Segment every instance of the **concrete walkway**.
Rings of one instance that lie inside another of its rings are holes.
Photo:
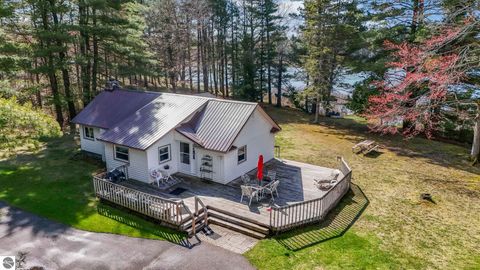
[[[47,269],[254,269],[243,256],[205,242],[190,249],[165,241],[161,241],[133,238],[118,235],[88,232],[74,229],[20,210],[0,201],[0,255],[16,255],[20,252],[26,252],[26,269],[37,266]]]
[[[202,243],[209,243],[211,244],[239,254],[242,254],[248,251],[252,248],[257,244],[259,240],[232,230],[227,229],[223,227],[212,224],[209,224],[209,228],[213,231],[213,234],[207,235],[205,233],[201,232],[197,234]]]

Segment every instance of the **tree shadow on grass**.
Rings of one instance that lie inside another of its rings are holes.
[[[315,225],[311,225],[294,231],[285,233],[274,238],[277,240],[277,241],[288,249],[293,251],[297,251],[328,240],[340,237],[345,234],[361,215],[370,202],[361,189],[356,184],[351,184],[351,188],[338,205],[327,215],[326,219]]]
[[[78,152],[72,135],[45,141],[43,147],[36,151],[25,151],[0,161],[0,199],[5,201],[10,205],[15,206],[27,211],[67,225],[74,225],[95,212],[89,205],[93,197],[93,191],[91,185],[91,173],[98,169],[98,165],[91,164],[80,160],[70,160],[71,156]],[[11,211],[8,224],[10,231],[14,231],[17,226],[23,227],[32,226],[33,234],[45,233],[50,234],[52,229],[44,224],[36,225],[36,220],[25,215],[20,215],[18,211]],[[59,228],[54,230],[60,232],[63,228]]]

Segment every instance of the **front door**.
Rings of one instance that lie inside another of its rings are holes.
[[[190,150],[190,144],[184,142],[180,142],[180,171],[184,173],[191,174],[191,169]]]

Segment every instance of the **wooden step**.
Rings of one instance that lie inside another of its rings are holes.
[[[181,228],[182,230],[186,230],[190,228],[192,225],[192,221],[193,221],[191,217],[187,219],[185,219],[184,223],[181,224]],[[197,224],[203,221],[205,218],[206,213],[202,212],[199,216],[195,218],[196,224]]]
[[[225,209],[222,209],[208,205],[207,204],[207,209],[210,210],[212,210],[226,215],[231,216],[238,219],[251,223],[264,227],[268,227],[268,224],[265,224],[253,219],[247,218],[238,214],[224,210]],[[208,212],[210,212],[209,210]]]
[[[262,239],[266,237],[266,235],[256,231],[248,229],[248,228],[231,223],[221,219],[219,219],[215,217],[209,217],[209,223],[211,224],[215,224],[240,233],[250,236],[257,239]]]
[[[185,216],[186,217],[182,219],[181,222],[182,225],[186,223],[192,219],[192,216],[191,216],[187,213],[186,213],[181,216]],[[204,208],[200,208],[202,209],[199,209],[198,214],[199,215],[200,215],[205,211]]]
[[[247,228],[247,229],[255,231],[265,235],[269,235],[269,228],[255,224],[245,220],[237,218],[231,215],[218,212],[214,210],[209,210],[208,212],[208,216],[209,218],[213,217],[236,225],[239,226]]]
[[[205,223],[203,221],[203,218],[202,221],[198,222],[197,222],[195,227],[196,233],[198,233],[205,227]],[[193,230],[194,229],[190,226],[189,228],[185,230],[190,237],[194,235]]]

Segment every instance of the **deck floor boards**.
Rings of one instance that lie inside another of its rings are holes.
[[[254,199],[249,207],[248,202],[249,198],[244,198],[243,202],[240,202],[241,194],[240,186],[242,182],[237,179],[225,185],[200,179],[182,174],[178,174],[174,175],[182,181],[164,191],[159,190],[155,186],[133,180],[124,181],[119,184],[166,198],[175,199],[183,199],[186,205],[194,212],[194,197],[199,196],[205,204],[213,206],[255,220],[268,226],[270,221],[270,213],[267,209],[272,205],[282,206],[304,201],[318,198],[324,195],[325,191],[319,190],[314,184],[313,179],[328,179],[334,169],[328,168],[287,160],[274,160],[265,163],[266,170],[273,169],[277,171],[277,180],[281,180],[278,189],[279,197],[271,198],[268,195],[257,203]],[[168,193],[179,187],[185,188],[187,190],[178,195],[172,195]],[[248,173],[251,177],[251,179],[255,179],[256,169]],[[341,174],[338,179],[342,179]]]

